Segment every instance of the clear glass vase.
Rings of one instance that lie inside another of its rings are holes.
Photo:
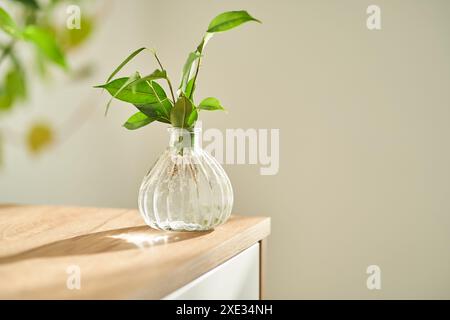
[[[144,178],[139,193],[139,209],[147,224],[152,228],[177,231],[202,231],[209,230],[225,222],[230,216],[233,203],[233,193],[230,181],[225,171],[217,161],[200,147],[199,140],[201,129],[197,128],[190,131],[179,128],[169,128],[170,137],[169,146]]]

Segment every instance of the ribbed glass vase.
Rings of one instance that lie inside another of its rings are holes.
[[[200,231],[209,230],[225,222],[230,216],[233,203],[233,193],[230,181],[225,171],[217,161],[200,147],[199,140],[201,129],[186,130],[179,128],[169,128],[170,137],[169,146],[144,178],[139,193],[139,209],[147,224],[152,228],[177,231]]]

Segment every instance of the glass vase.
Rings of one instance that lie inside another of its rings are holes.
[[[230,181],[226,173],[216,159],[202,149],[199,143],[201,129],[197,128],[190,130],[178,128],[169,128],[169,146],[159,158],[143,180],[139,193],[139,209],[145,221],[150,227],[163,230],[184,231],[202,231],[209,230],[225,222],[230,216],[233,203],[233,193]]]

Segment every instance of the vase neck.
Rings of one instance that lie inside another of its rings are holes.
[[[187,148],[191,148],[195,149],[200,148],[200,141],[201,129],[199,128],[190,129],[176,128],[173,127],[168,129],[170,137],[169,140],[169,146],[172,148],[182,149]]]

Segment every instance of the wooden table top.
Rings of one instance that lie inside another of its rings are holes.
[[[121,209],[87,208],[48,206],[30,206],[0,205],[0,299],[133,299],[137,298],[158,299],[163,297],[188,283],[269,235],[270,231],[270,218],[234,216],[225,224],[210,232],[167,232],[154,230],[146,226],[137,210]],[[76,273],[80,271],[81,289],[69,289],[67,283]]]

